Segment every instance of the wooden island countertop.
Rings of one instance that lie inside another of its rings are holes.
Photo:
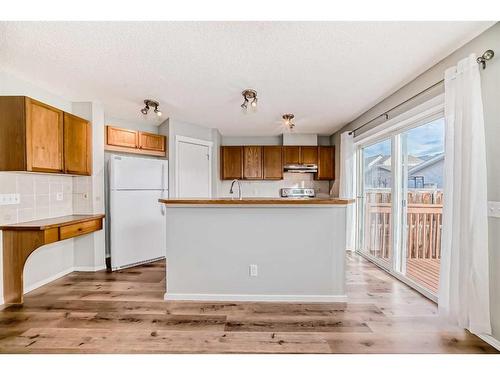
[[[331,197],[319,198],[321,197],[313,198],[276,198],[268,197],[270,198],[262,197],[264,198],[257,197],[259,198],[244,198],[240,199],[228,198],[181,198],[159,199],[159,202],[168,205],[345,205],[354,203],[354,199],[329,198]]]

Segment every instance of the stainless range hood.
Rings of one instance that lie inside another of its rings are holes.
[[[317,165],[315,164],[286,164],[288,165],[284,165],[284,172],[301,173],[317,173],[318,169]]]

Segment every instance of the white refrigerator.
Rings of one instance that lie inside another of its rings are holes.
[[[161,259],[166,256],[166,242],[165,209],[164,205],[158,202],[158,198],[168,198],[168,161],[156,159],[112,155],[109,160],[108,171],[109,175],[110,243],[111,269],[117,270]]]

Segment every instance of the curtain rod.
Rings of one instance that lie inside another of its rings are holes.
[[[359,126],[348,133],[350,135],[351,135],[360,129],[380,118],[384,116],[387,121],[390,118],[388,113],[414,99],[424,93],[436,87],[444,82],[444,79],[439,81],[426,88],[409,98],[379,115],[370,120],[362,125]],[[476,59],[477,63],[482,65],[483,71],[486,67],[486,61],[491,60],[494,56],[494,50],[487,50],[481,56]]]

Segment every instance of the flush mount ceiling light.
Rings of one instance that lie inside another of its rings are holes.
[[[154,108],[154,113],[157,114],[158,118],[162,116],[162,112],[158,109],[159,105],[159,102],[149,99],[145,99],[144,101],[145,107],[141,109],[141,113],[144,115],[147,115],[150,109],[150,108]]]
[[[284,114],[282,117],[284,121],[285,126],[286,126],[290,129],[288,130],[293,130],[293,129],[295,126],[294,122],[293,124],[294,115],[289,113],[290,114]]]
[[[242,92],[243,99],[244,97],[244,101],[241,105],[241,109],[242,108],[245,110],[249,109],[248,108],[248,104],[250,103],[251,108],[256,108],[257,106],[257,93],[255,90],[251,89],[247,89]]]

